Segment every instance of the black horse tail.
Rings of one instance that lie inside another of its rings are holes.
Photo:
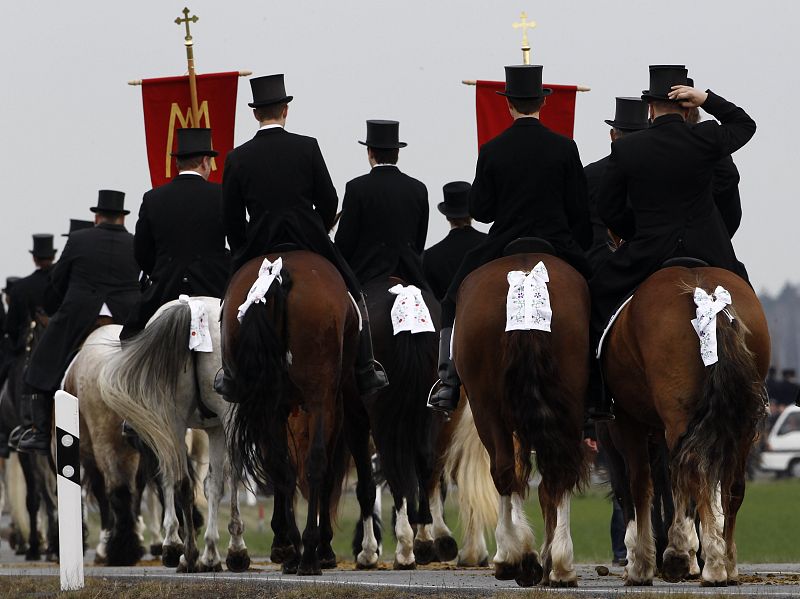
[[[517,490],[523,494],[527,489],[527,482],[532,468],[531,451],[535,450],[537,467],[548,488],[548,493],[558,503],[564,493],[581,486],[587,475],[587,467],[581,443],[581,428],[568,416],[568,404],[559,375],[552,347],[552,334],[544,331],[510,331],[504,335],[502,343],[506,368],[504,373],[505,395],[508,401],[503,405],[504,417],[516,433],[518,444],[518,462],[521,466],[517,473]]]
[[[282,283],[274,282],[266,294],[264,303],[255,303],[249,307],[241,322],[232,363],[227,365],[235,381],[234,402],[232,410],[232,433],[229,437],[229,450],[236,471],[249,473],[257,485],[273,485],[277,489],[290,494],[294,492],[296,471],[289,454],[286,429],[290,406],[288,368],[289,364],[287,302],[291,281],[288,271],[284,269],[281,273]]]
[[[387,368],[391,384],[375,402],[372,408],[373,437],[380,455],[381,470],[395,498],[399,496],[406,499],[409,518],[413,524],[417,521],[420,477],[425,475],[419,470],[432,463],[432,412],[426,408],[426,399],[430,386],[435,379],[435,367],[438,348],[436,334],[432,332],[412,334],[406,331],[393,336],[392,362]]]
[[[747,328],[730,306],[727,311],[733,319],[720,312],[716,321],[718,361],[706,368],[706,376],[701,393],[686,432],[674,449],[672,459],[673,486],[677,489],[693,489],[702,497],[715,492],[717,483],[721,483],[724,492],[744,469],[750,451],[762,426],[765,415],[765,389],[757,368],[754,355],[746,345]]]

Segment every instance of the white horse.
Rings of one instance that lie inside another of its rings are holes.
[[[218,571],[222,569],[219,551],[218,510],[224,491],[224,480],[229,477],[231,492],[231,517],[228,529],[231,535],[226,562],[228,569],[237,572],[247,570],[250,560],[243,538],[244,525],[239,512],[238,479],[231,473],[226,444],[229,405],[213,389],[214,378],[221,365],[219,327],[220,301],[214,297],[195,298],[205,309],[213,349],[210,353],[189,351],[191,308],[188,302],[177,300],[162,306],[143,331],[126,342],[121,351],[110,358],[100,372],[99,380],[103,401],[130,424],[156,455],[161,471],[161,479],[164,495],[164,538],[162,560],[168,566],[178,565],[178,572]],[[198,559],[190,508],[194,496],[188,468],[185,435],[187,427],[206,430],[210,447],[208,471],[204,487],[208,505],[204,553]],[[176,490],[184,507],[184,531],[182,544],[175,506]],[[201,405],[217,414],[218,418],[200,418]]]

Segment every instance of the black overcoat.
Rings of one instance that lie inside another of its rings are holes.
[[[95,324],[104,303],[108,306],[114,322],[125,323],[139,299],[138,266],[134,258],[133,237],[122,225],[100,224],[93,228],[73,232],[69,237],[61,257],[51,271],[51,285],[56,294],[63,299],[34,351],[25,378],[26,383],[37,389],[51,391],[57,388],[72,354]]]
[[[8,350],[15,355],[20,353],[24,348],[27,333],[37,311],[44,309],[46,291],[49,284],[49,277],[53,266],[48,266],[37,270],[16,282],[8,295],[9,303],[8,311],[5,322],[5,332],[8,337]]]
[[[336,245],[362,284],[375,279],[394,276],[421,288],[426,286],[421,260],[428,229],[429,209],[427,189],[423,183],[403,173],[395,165],[381,165],[373,168],[370,172],[347,183],[342,206],[342,212],[335,238]]]
[[[705,121],[695,125],[687,125],[679,114],[671,114],[658,117],[649,128],[615,141],[603,178],[598,198],[599,215],[612,231],[627,241],[602,266],[591,280],[595,333],[601,328],[616,306],[625,296],[671,257],[686,256],[701,259],[713,266],[728,269],[746,278],[746,272],[736,258],[725,223],[714,201],[712,180],[718,162],[744,145],[755,133],[756,123],[740,108],[710,91],[703,108],[721,122]]]
[[[586,177],[590,218],[592,230],[592,243],[586,254],[592,273],[596,272],[600,265],[610,256],[612,252],[609,246],[609,236],[607,227],[598,214],[597,205],[597,198],[604,171],[609,159],[608,156],[598,161],[591,163],[584,167],[584,172]]]
[[[426,250],[423,255],[423,263],[424,273],[429,286],[437,299],[442,300],[445,296],[455,274],[467,253],[475,248],[486,239],[486,234],[476,230],[471,226],[452,228],[447,236],[439,242]]]

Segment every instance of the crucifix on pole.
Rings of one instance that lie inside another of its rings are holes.
[[[522,42],[523,64],[528,65],[530,64],[530,48],[528,40],[527,30],[532,29],[536,27],[536,21],[527,21],[527,14],[523,11],[520,16],[520,22],[511,24],[514,29],[522,29],[523,35]]]
[[[175,23],[179,25],[184,24],[186,29],[185,43],[187,58],[190,89],[192,120],[192,127],[199,127],[199,114],[195,70],[193,52],[193,40],[190,30],[190,22],[195,23],[200,19],[195,15],[189,16],[190,10],[186,6],[182,11],[184,18],[179,17],[175,19]]]

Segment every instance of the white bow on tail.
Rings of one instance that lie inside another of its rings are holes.
[[[394,335],[407,330],[413,334],[424,332],[435,332],[428,307],[425,302],[420,289],[413,285],[405,286],[398,284],[389,289],[389,292],[397,296],[390,312]]]
[[[726,315],[733,322],[733,315],[725,309],[733,302],[730,293],[721,286],[717,286],[712,295],[699,287],[694,290],[694,301],[697,307],[696,316],[691,322],[700,340],[700,349],[701,357],[705,366],[710,366],[718,361],[717,346],[716,323],[717,314],[724,310]]]
[[[239,306],[237,317],[240,323],[248,309],[255,303],[266,303],[265,297],[273,283],[277,278],[279,285],[282,281],[280,274],[282,267],[282,259],[279,257],[273,262],[265,258],[259,270],[258,277],[251,287],[244,303]]]
[[[522,271],[510,271],[507,276],[509,287],[507,298],[507,318],[506,331],[519,330],[538,330],[550,332],[552,312],[547,284],[550,278],[544,263],[540,261],[529,273]]]
[[[178,297],[180,302],[186,304],[190,307],[191,315],[190,329],[188,346],[190,350],[208,353],[213,352],[213,348],[212,339],[209,326],[209,320],[206,306],[202,300],[190,298],[188,295],[183,294]]]

